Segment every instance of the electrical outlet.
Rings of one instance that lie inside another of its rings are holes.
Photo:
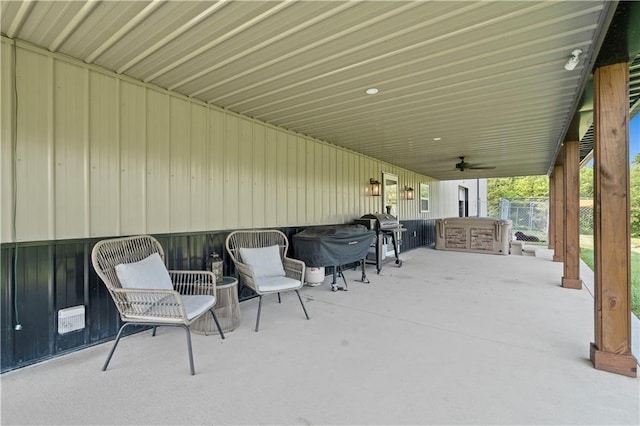
[[[413,231],[413,237],[417,237],[417,231]]]

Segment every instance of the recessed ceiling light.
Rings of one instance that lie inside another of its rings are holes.
[[[374,87],[372,88],[370,88],[366,89],[365,93],[369,95],[374,95],[379,93],[379,89],[378,89]]]
[[[434,137],[433,140],[435,141],[439,141],[443,139],[440,137]]]

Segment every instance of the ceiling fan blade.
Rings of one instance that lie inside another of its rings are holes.
[[[469,166],[465,168],[472,169],[480,170],[483,169],[494,169],[497,167],[493,166]]]
[[[468,163],[464,161],[465,156],[460,156],[458,157],[461,161],[456,164],[455,165],[456,169],[460,170],[461,172],[468,169],[480,170],[484,169],[488,170],[489,169],[494,169],[497,167],[493,166],[476,166],[472,164]]]

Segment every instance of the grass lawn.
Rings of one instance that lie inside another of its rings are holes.
[[[632,298],[631,302],[632,304],[631,309],[636,316],[640,317],[640,250],[632,249],[631,252],[631,294]],[[592,247],[584,247],[582,243],[583,239],[581,237],[581,258],[593,271],[594,267],[594,255]],[[637,243],[634,245],[632,241],[632,246],[638,247]]]

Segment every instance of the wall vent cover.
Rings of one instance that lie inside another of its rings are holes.
[[[85,308],[83,304],[79,306],[71,307],[59,310],[58,313],[58,334],[64,334],[85,328]]]

